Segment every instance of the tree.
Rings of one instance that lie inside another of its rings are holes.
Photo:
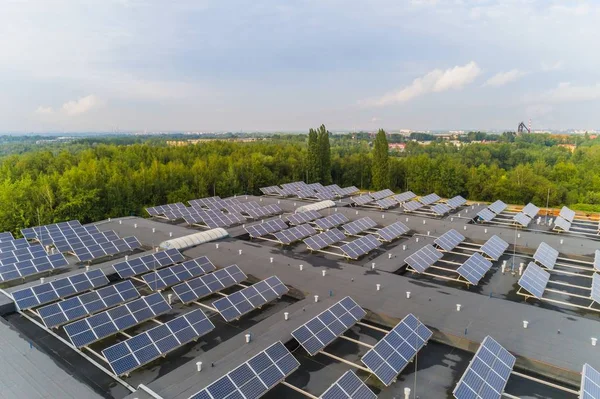
[[[318,181],[320,177],[319,143],[317,131],[311,128],[309,131],[308,140],[307,167],[307,183],[312,183]]]
[[[319,149],[318,151],[319,155],[320,169],[320,182],[325,185],[330,185],[332,180],[331,175],[331,155],[329,137],[329,133],[324,125],[321,125],[318,130],[318,145]]]
[[[388,144],[385,131],[381,128],[378,132],[374,141],[372,173],[372,178],[373,188],[377,190],[381,190],[389,187],[390,178],[389,171]]]

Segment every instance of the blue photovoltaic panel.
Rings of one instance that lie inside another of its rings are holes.
[[[355,205],[364,205],[373,202],[374,200],[372,197],[367,194],[364,194],[359,196],[351,198]]]
[[[541,242],[536,251],[533,257],[536,262],[549,269],[553,269],[559,254],[559,252],[544,242]]]
[[[354,186],[350,186],[348,187],[342,188],[339,193],[339,195],[343,197],[357,193],[360,190]]]
[[[411,230],[401,222],[396,222],[377,231],[377,235],[383,240],[388,241],[392,241],[397,238]]]
[[[531,218],[525,214],[523,213],[516,213],[513,218],[514,222],[522,226],[523,227],[527,227],[531,221]]]
[[[258,223],[250,226],[246,226],[245,230],[248,232],[251,237],[256,238],[264,236],[287,228],[287,224],[281,219],[274,219],[266,221],[262,223]]]
[[[374,394],[354,372],[350,370],[345,373],[328,389],[320,396],[320,399],[377,399],[377,395]]]
[[[455,209],[465,204],[466,204],[467,200],[461,196],[459,195],[448,200],[446,203],[449,206],[453,209]]]
[[[273,236],[282,244],[287,245],[318,233],[313,227],[308,224],[304,224],[296,226],[273,233]]]
[[[496,214],[489,209],[490,208],[485,208],[477,213],[477,216],[482,220],[486,222],[488,222],[492,220],[492,219],[496,217]]]
[[[264,187],[260,188],[260,190],[263,194],[268,195],[280,195],[281,193],[281,189],[277,186],[267,186],[269,187]]]
[[[528,203],[522,210],[522,212],[531,218],[534,218],[539,212],[540,208],[531,203]]]
[[[356,235],[369,229],[371,229],[377,226],[376,222],[375,222],[369,217],[364,217],[357,220],[346,224],[342,226],[347,235]]]
[[[216,269],[210,260],[205,255],[173,266],[143,275],[142,277],[144,281],[151,290],[161,290],[192,278],[200,276],[213,271]]]
[[[385,189],[370,194],[371,197],[376,200],[380,200],[387,197],[393,196],[395,194],[389,189]]]
[[[237,319],[243,315],[263,305],[280,297],[289,291],[287,287],[283,284],[279,278],[274,275],[266,279],[218,300],[214,301],[212,305],[221,315],[227,322]]]
[[[12,232],[4,232],[0,233],[0,242],[10,241],[14,240],[14,235],[13,237]]]
[[[309,250],[316,251],[320,250],[340,241],[344,240],[346,237],[343,232],[337,229],[332,229],[321,233],[307,238],[303,241],[307,246]]]
[[[412,314],[409,314],[399,323],[371,349],[360,359],[386,386],[390,385],[432,336],[432,332]]]
[[[37,311],[47,328],[53,328],[98,312],[139,297],[139,293],[131,281],[127,280],[119,283],[77,296],[39,308]]]
[[[0,242],[0,253],[9,252],[27,247],[31,245],[27,240],[26,238],[22,238],[22,239],[13,240]]]
[[[403,203],[411,200],[415,198],[416,198],[416,193],[415,195],[412,191],[408,191],[403,193],[392,196],[393,199],[399,203]]]
[[[436,215],[441,216],[442,216],[448,213],[452,210],[448,205],[441,203],[439,204],[437,204],[431,207],[431,209]]]
[[[101,269],[86,272],[55,280],[51,282],[41,284],[12,292],[11,294],[18,308],[22,310],[34,307],[41,305],[88,290],[108,284],[108,280]]]
[[[292,331],[292,335],[312,357],[341,335],[367,314],[351,297],[346,297],[303,325]]]
[[[144,273],[180,262],[184,260],[183,255],[176,249],[170,249],[154,253],[137,258],[117,263],[113,265],[114,270],[117,272],[120,278],[127,278]]]
[[[586,363],[583,367],[581,379],[581,390],[580,399],[600,399],[600,373],[595,369]]]
[[[374,234],[368,234],[370,235],[363,236],[353,241],[348,243],[341,246],[340,249],[346,257],[353,259],[357,259],[361,256],[382,245],[381,243]]]
[[[166,212],[171,211],[173,210],[186,208],[186,207],[183,203],[179,202],[179,203],[168,204],[152,207],[146,208],[147,213],[151,216],[165,215],[163,214]]]
[[[594,273],[592,281],[591,294],[591,299],[600,304],[600,275],[595,273]]]
[[[0,253],[0,266],[5,266],[22,261],[42,257],[48,255],[43,246],[38,244],[27,247]]]
[[[494,234],[481,248],[481,251],[486,255],[492,259],[497,261],[501,257],[508,247],[508,243],[503,240]]]
[[[457,246],[465,240],[465,237],[454,229],[451,229],[445,233],[441,236],[434,240],[434,243],[444,250],[447,251],[452,251]]]
[[[177,317],[167,322],[105,349],[102,352],[114,373],[119,376],[127,374],[159,357],[163,356],[175,349],[207,334],[215,328],[213,324],[199,308],[190,312]]]
[[[81,223],[77,220],[70,220],[72,221],[63,222],[52,224],[21,229],[22,235],[27,239],[36,239],[43,235],[48,235],[52,231],[66,229],[71,229],[75,228],[82,227]]]
[[[190,397],[189,399],[258,399],[293,372],[299,368],[300,364],[282,343],[278,341],[243,364]]]
[[[390,198],[384,198],[386,199],[377,200],[376,203],[381,209],[388,209],[398,205],[397,202]]]
[[[437,261],[442,258],[443,254],[438,251],[430,244],[428,244],[423,247],[405,259],[405,263],[407,263],[411,268],[420,273],[422,273],[431,266]]]
[[[25,260],[8,265],[0,266],[0,282],[9,281],[37,274],[42,272],[56,269],[68,266],[68,262],[62,254],[55,254],[46,256],[38,258]]]
[[[433,193],[420,198],[419,197],[419,202],[420,202],[424,205],[429,205],[438,201],[442,199],[435,193]]]
[[[519,286],[527,291],[538,299],[542,298],[545,288],[548,282],[551,274],[544,270],[539,266],[532,262],[530,262],[518,282]]]
[[[99,232],[88,234],[82,234],[75,236],[63,237],[55,239],[53,243],[58,252],[75,252],[75,249],[83,247],[89,247],[93,245],[102,244],[112,241],[115,241],[119,239],[118,235],[113,231],[106,232]]]
[[[454,397],[458,399],[500,399],[504,390],[515,363],[515,357],[511,354],[490,336],[487,336],[482,343],[471,362],[456,386],[453,392]]]
[[[471,255],[457,270],[458,273],[472,284],[477,285],[481,279],[487,272],[492,266],[492,262],[484,258],[481,254],[476,252]]]
[[[93,245],[89,247],[85,247],[74,249],[74,255],[81,261],[86,261],[95,259],[106,256],[129,251],[142,247],[141,243],[137,239],[136,237],[127,237],[120,239],[100,244]]]
[[[188,202],[192,207],[203,208],[201,207],[210,208],[213,204],[217,203],[222,200],[219,196],[215,196],[213,197],[209,197],[192,200],[189,200]]]
[[[405,211],[406,211],[410,212],[415,211],[423,207],[423,204],[420,202],[415,200],[411,200],[413,201],[403,203],[402,205]]]
[[[318,212],[313,210],[308,211],[300,212],[290,215],[287,219],[290,224],[294,225],[298,225],[312,221],[321,218],[321,216]]]
[[[64,330],[75,347],[81,347],[85,346],[121,331],[132,327],[157,316],[169,312],[172,308],[160,293],[154,293],[119,306],[78,321],[65,325]]]
[[[188,303],[200,299],[220,290],[227,288],[244,281],[247,277],[237,265],[232,265],[203,276],[189,280],[181,284],[173,286],[172,290],[183,303]]]
[[[495,202],[488,206],[488,209],[495,213],[495,214],[499,214],[507,208],[507,205],[503,202],[500,200],[495,201]]]
[[[331,215],[320,219],[315,220],[315,223],[319,229],[324,230],[328,230],[341,225],[349,222],[349,220],[344,214],[340,213],[335,213]]]
[[[575,211],[572,210],[565,206],[560,210],[559,216],[572,223],[575,217]]]

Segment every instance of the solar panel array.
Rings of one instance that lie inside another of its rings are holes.
[[[346,234],[351,235],[356,235],[365,231],[373,228],[377,226],[376,222],[375,222],[369,217],[364,217],[357,220],[343,225],[342,227],[346,233]]]
[[[575,211],[572,210],[565,206],[563,206],[559,214],[559,216],[572,223],[575,217]]]
[[[597,249],[595,252],[595,255],[593,264],[596,271],[600,271],[600,250]]]
[[[321,218],[321,215],[317,211],[313,210],[308,210],[310,211],[299,212],[291,215],[286,218],[288,222],[293,225],[298,225],[315,220]]]
[[[0,266],[5,266],[9,265],[26,260],[38,258],[43,257],[48,255],[48,254],[43,246],[38,244],[26,247],[12,250],[13,251],[0,252]]]
[[[26,238],[22,238],[22,239],[0,242],[0,253],[9,252],[11,252],[15,250],[25,248],[31,246],[29,242]]]
[[[40,308],[37,311],[47,328],[53,328],[84,317],[97,312],[120,304],[139,297],[139,293],[131,281],[127,280],[113,285],[101,288],[97,290],[66,299]]]
[[[197,212],[186,215],[182,218],[189,224],[203,224],[210,228],[226,227],[242,223],[246,220],[241,214],[230,212],[226,213],[219,210],[202,210]]]
[[[282,195],[281,189],[277,186],[267,186],[269,187],[264,187],[260,188],[260,190],[263,194],[268,195]]]
[[[498,260],[501,257],[508,247],[509,244],[507,242],[495,235],[494,235],[481,247],[481,251],[488,256],[494,260]]]
[[[38,258],[26,260],[4,266],[0,266],[0,281],[4,282],[22,278],[40,273],[46,271],[52,270],[68,266],[68,262],[62,254],[54,254]]]
[[[456,386],[453,392],[455,398],[460,399],[500,399],[504,390],[515,363],[515,357],[511,354],[490,336],[486,336],[468,367]]]
[[[192,207],[203,208],[210,208],[216,203],[222,200],[219,196],[212,196],[214,197],[209,197],[191,200],[187,201]]]
[[[144,281],[151,290],[161,290],[192,278],[200,276],[213,271],[216,269],[210,260],[206,256],[202,256],[161,270],[142,275]]]
[[[333,244],[341,241],[346,238],[345,234],[336,228],[332,229],[305,239],[304,242],[307,246],[309,250],[316,251],[320,250],[329,246]]]
[[[163,214],[166,212],[171,211],[177,209],[186,208],[186,207],[183,203],[179,202],[178,203],[168,204],[152,207],[146,208],[147,213],[151,216],[165,215]]]
[[[444,250],[447,251],[452,251],[457,246],[465,240],[464,236],[454,229],[451,229],[439,237],[434,240],[434,243]]]
[[[403,193],[395,195],[392,198],[399,203],[403,203],[413,199],[416,198],[416,193],[415,195],[412,191],[408,191]]]
[[[560,216],[557,216],[554,221],[554,229],[558,228],[563,231],[568,232],[570,231],[571,226],[571,222],[565,219]]]
[[[311,356],[315,355],[341,335],[361,319],[366,316],[366,312],[350,297],[345,297],[303,325],[292,331],[292,335]]]
[[[184,303],[189,303],[205,297],[211,294],[244,281],[247,277],[237,265],[232,265],[227,267],[194,279],[189,280],[173,287],[172,289],[176,296]]]
[[[455,209],[461,206],[466,204],[467,200],[461,196],[459,195],[448,200],[446,203],[449,206],[453,209]]]
[[[351,195],[359,191],[360,190],[356,187],[354,186],[350,186],[341,189],[338,194],[343,197],[346,196]]]
[[[539,266],[532,262],[530,262],[519,280],[518,284],[523,288],[533,295],[538,299],[542,298],[545,288],[548,282],[551,274],[544,270]]]
[[[528,216],[525,214],[521,212],[514,215],[513,220],[517,223],[523,227],[527,227],[531,221],[532,219]]]
[[[58,251],[63,253],[68,252],[75,252],[75,249],[83,247],[90,247],[97,244],[103,244],[111,241],[115,241],[119,239],[119,237],[113,230],[105,232],[99,232],[88,234],[84,234],[76,236],[66,237],[59,239],[55,239],[53,243],[55,247]]]
[[[169,249],[167,250],[154,253],[137,258],[117,263],[113,265],[114,270],[117,272],[120,278],[126,278],[151,271],[152,270],[157,269],[183,261],[185,257],[176,249]]]
[[[374,200],[371,196],[367,194],[365,194],[355,197],[353,197],[352,200],[356,205],[364,205],[373,202]]]
[[[392,224],[378,230],[376,234],[383,240],[390,242],[406,233],[410,230],[406,225],[401,222],[396,222]]]
[[[507,205],[503,202],[500,200],[495,201],[495,202],[488,206],[488,210],[489,209],[496,214],[499,214],[507,208]]]
[[[582,371],[581,382],[580,399],[596,399],[600,398],[600,373],[590,365],[586,363],[583,367]]]
[[[14,240],[14,236],[13,236],[12,232],[1,232],[0,235],[0,242],[2,242]]]
[[[600,303],[600,275],[596,273],[595,272],[592,279],[591,296],[590,294],[591,299],[598,303]]]
[[[65,325],[64,330],[74,346],[79,348],[115,334],[120,331],[130,328],[159,315],[169,312],[172,308],[160,293],[155,293],[138,299],[78,321]]]
[[[108,242],[101,244],[97,244],[87,247],[78,248],[73,250],[74,255],[81,261],[86,261],[129,251],[143,247],[136,237],[131,236]]]
[[[378,207],[382,209],[388,209],[397,206],[398,204],[397,202],[390,198],[386,198],[384,199],[378,200],[375,202]]]
[[[553,269],[559,254],[559,252],[544,242],[541,242],[533,256],[533,257],[536,262],[549,269]]]
[[[444,256],[438,251],[430,244],[428,244],[423,247],[405,259],[405,263],[407,263],[411,268],[420,273],[422,273],[440,259]]]
[[[380,200],[384,198],[389,197],[394,195],[394,192],[389,189],[384,189],[370,194],[371,197],[376,200]]]
[[[491,211],[490,209],[486,208],[478,212],[477,215],[480,219],[486,222],[488,222],[492,220],[492,219],[496,217],[496,214]]]
[[[344,254],[346,256],[352,259],[357,259],[361,256],[382,245],[375,235],[369,234],[341,246],[340,249]]]
[[[284,221],[280,219],[272,219],[274,220],[269,220],[262,223],[255,224],[250,226],[246,226],[245,230],[247,231],[252,238],[256,238],[264,236],[287,228],[288,227]]]
[[[18,308],[22,310],[38,306],[88,290],[108,284],[108,280],[102,270],[98,269],[87,272],[55,280],[51,282],[41,284],[12,292],[11,294]]]
[[[281,243],[286,245],[303,239],[310,236],[317,234],[317,231],[313,227],[308,224],[303,224],[301,225],[282,230],[278,232],[273,233],[273,236]]]
[[[377,397],[352,370],[350,370],[345,373],[329,388],[320,396],[320,399],[376,399]]]
[[[442,199],[436,194],[434,193],[427,195],[420,198],[419,199],[420,202],[425,205],[429,205],[438,201]]]
[[[441,203],[439,204],[437,204],[431,207],[431,210],[436,214],[440,216],[442,216],[448,213],[452,210],[448,205]]]
[[[457,270],[458,273],[473,285],[477,285],[484,275],[489,271],[492,266],[492,262],[486,259],[480,254],[476,252],[471,255]]]
[[[269,347],[235,369],[192,396],[188,399],[255,399],[259,398],[297,369],[301,365],[280,341]]]
[[[411,202],[406,202],[402,204],[404,210],[410,212],[415,211],[423,207],[423,204],[418,201],[414,200],[409,201]]]
[[[248,313],[257,308],[280,297],[290,291],[277,276],[272,276],[268,278],[225,297],[217,300],[212,303],[213,306],[227,322],[237,319],[243,315]]]
[[[386,386],[390,385],[432,336],[432,332],[412,314],[409,314],[399,323],[360,359]]]
[[[39,235],[34,239],[45,245],[55,244],[57,242],[72,240],[78,237],[86,237],[90,235],[101,233],[95,225],[77,226],[72,226],[69,225],[65,226],[51,226],[49,229],[44,226],[39,230]]]
[[[315,223],[318,228],[322,230],[328,230],[335,227],[339,226],[345,223],[349,222],[349,220],[344,214],[340,213],[334,213],[334,214],[315,220]]]
[[[535,205],[531,203],[528,203],[522,210],[522,212],[531,218],[534,218],[539,213],[540,209],[540,208]]]
[[[60,230],[65,229],[72,229],[82,227],[81,223],[77,220],[70,220],[72,221],[63,222],[52,224],[21,229],[21,232],[24,238],[31,240],[37,239],[42,236],[49,236],[52,231]]]
[[[103,350],[103,355],[116,375],[124,375],[179,347],[207,334],[215,328],[213,324],[199,308],[160,325]]]

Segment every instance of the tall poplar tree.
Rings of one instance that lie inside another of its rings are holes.
[[[372,178],[373,188],[376,190],[380,190],[389,188],[390,178],[389,171],[388,148],[388,143],[385,131],[381,128],[377,134],[374,141],[372,172]]]
[[[324,185],[330,185],[332,180],[331,175],[331,158],[329,137],[329,133],[323,124],[319,127],[318,132],[319,158],[321,167],[320,168],[320,176],[319,181]]]
[[[317,131],[311,128],[309,131],[308,140],[307,165],[307,183],[312,183],[318,181],[320,178],[320,168],[319,151],[319,147],[318,136]]]

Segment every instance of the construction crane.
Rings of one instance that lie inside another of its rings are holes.
[[[521,122],[518,126],[518,133],[525,133],[523,132],[527,131],[527,133],[531,133],[531,132],[530,128],[525,125],[524,122]]]

